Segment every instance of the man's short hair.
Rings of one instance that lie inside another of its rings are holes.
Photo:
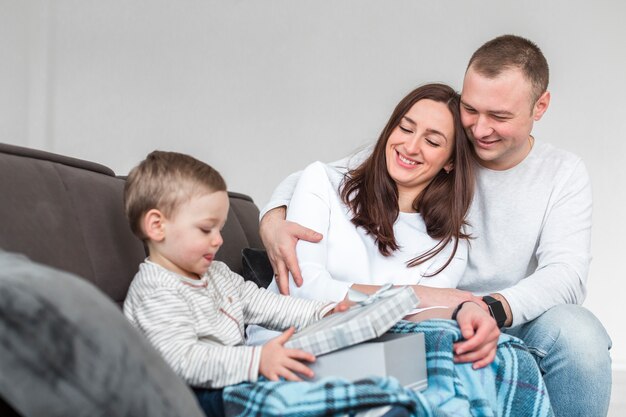
[[[471,68],[487,78],[494,78],[507,69],[518,68],[531,83],[532,87],[532,99],[533,105],[547,89],[549,80],[549,69],[547,61],[539,47],[530,40],[514,35],[502,35],[487,42],[474,52],[469,62],[467,69]]]
[[[208,165],[188,155],[173,152],[153,151],[137,166],[131,170],[127,179],[124,190],[124,208],[132,230],[140,239],[145,240],[146,236],[141,227],[142,218],[145,213],[152,209],[158,209],[166,216],[173,216],[180,205],[193,197],[203,193],[219,191],[226,191],[225,181],[217,171]]]

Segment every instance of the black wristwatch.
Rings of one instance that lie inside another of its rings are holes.
[[[495,320],[499,328],[503,327],[507,319],[506,313],[502,304],[502,302],[489,295],[485,295],[482,299],[487,305],[489,309],[490,314]]]

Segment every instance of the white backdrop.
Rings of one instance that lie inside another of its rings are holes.
[[[187,152],[214,165],[225,177],[231,190],[248,193],[262,206],[281,177],[315,160],[333,160],[376,138],[397,101],[412,88],[427,81],[443,81],[460,89],[466,63],[475,48],[498,34],[512,33],[528,37],[541,46],[551,66],[552,107],[535,129],[535,137],[582,155],[591,173],[594,191],[593,259],[586,305],[602,320],[612,337],[614,367],[626,369],[626,333],[620,308],[626,287],[622,256],[626,197],[624,157],[626,153],[626,25],[626,3],[609,0],[588,1],[416,0],[375,1],[371,0],[258,0],[254,1],[84,0],[0,0],[0,141],[43,149],[99,162],[123,174],[154,148]]]

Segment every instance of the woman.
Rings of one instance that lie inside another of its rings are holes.
[[[321,163],[314,163],[302,173],[287,212],[288,219],[325,235],[320,243],[298,242],[297,253],[304,283],[300,288],[291,284],[290,293],[298,297],[338,301],[344,299],[351,288],[367,293],[373,293],[384,284],[412,285],[420,297],[420,286],[455,288],[462,275],[467,259],[467,235],[461,230],[473,195],[473,174],[470,148],[460,121],[458,93],[444,84],[427,84],[409,93],[396,107],[380,136],[370,157],[346,175]],[[463,330],[466,348],[475,352],[470,361],[481,368],[493,360],[499,331],[490,316],[478,304],[470,303],[461,309],[457,317],[469,329]],[[417,321],[432,317],[451,318],[452,309],[439,308],[412,315],[409,319]],[[270,335],[259,336],[255,328],[248,331],[253,342],[264,339]],[[268,289],[279,292],[275,280]]]

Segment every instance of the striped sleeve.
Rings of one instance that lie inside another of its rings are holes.
[[[327,303],[315,300],[309,300],[277,294],[258,287],[255,283],[244,281],[240,288],[244,309],[244,316],[246,324],[256,324],[274,330],[284,330],[293,326],[298,330],[322,318],[335,307],[337,303]]]
[[[218,388],[246,381],[257,381],[261,352],[261,347],[237,346],[224,346],[219,343],[208,340],[200,340],[196,333],[192,314],[187,304],[181,295],[166,289],[157,289],[137,302],[134,309],[134,323],[163,356],[166,361],[189,385],[212,388]]]

